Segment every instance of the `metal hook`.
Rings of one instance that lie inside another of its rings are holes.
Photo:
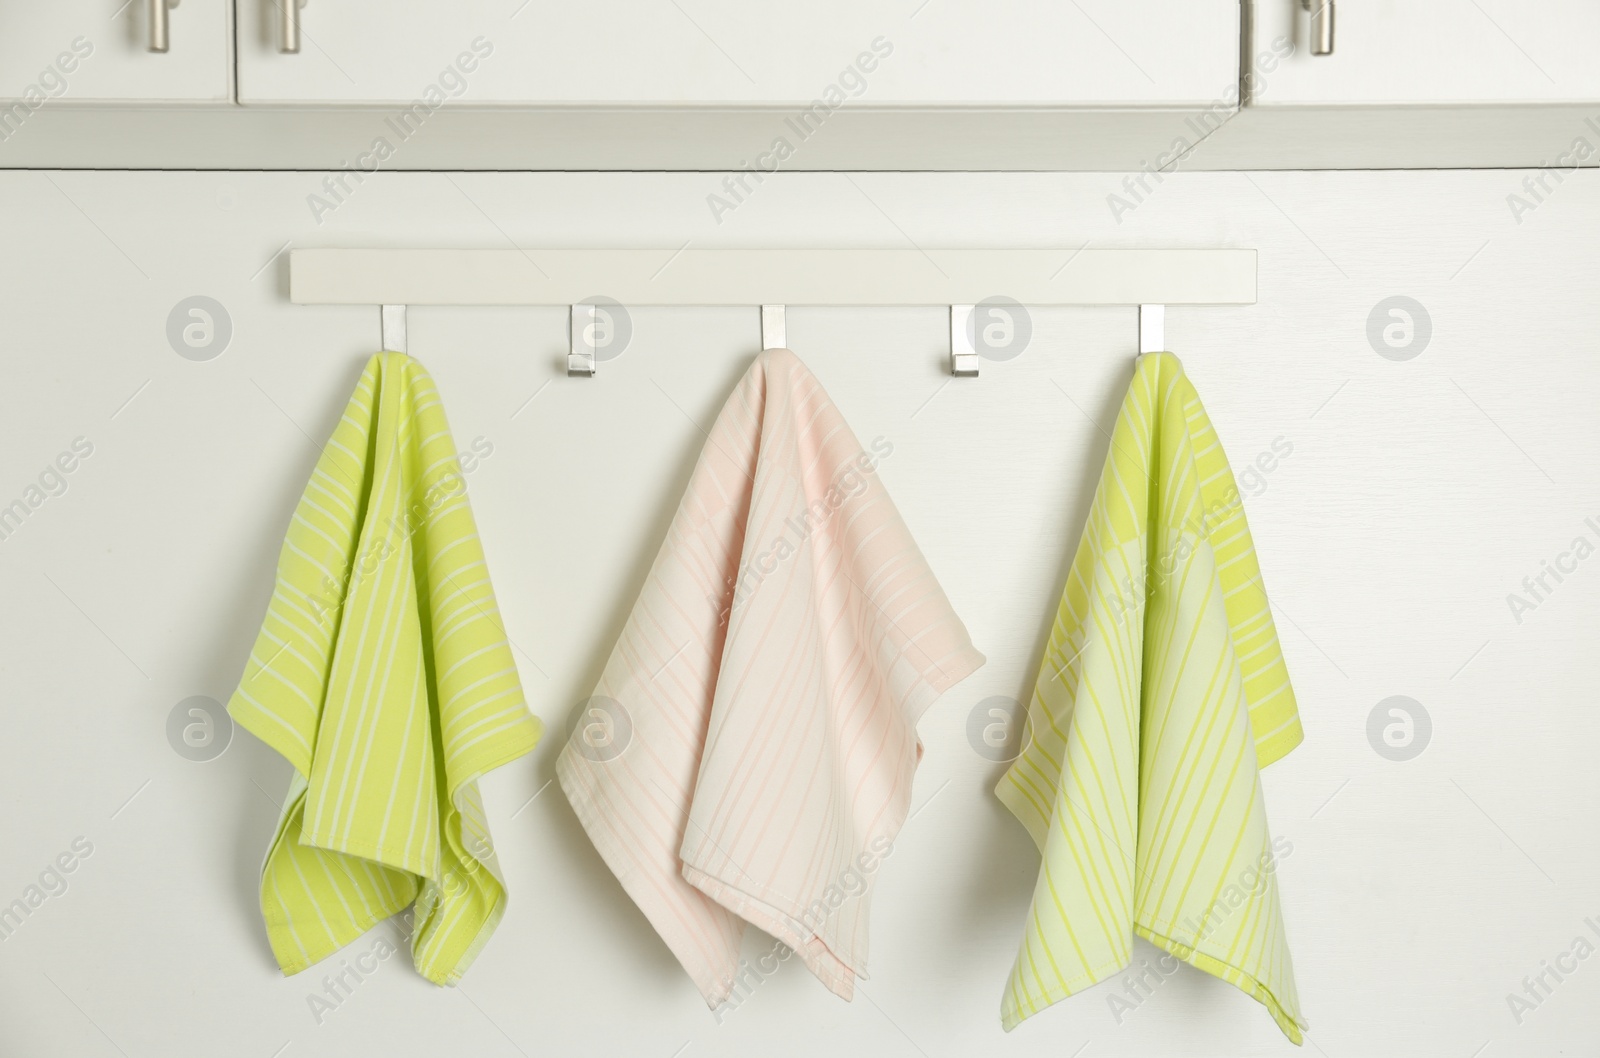
[[[762,350],[787,348],[785,312],[785,305],[761,305],[761,314]]]
[[[597,336],[596,332],[597,304],[573,304],[571,308],[569,331],[569,352],[567,362],[567,373],[569,377],[592,377],[596,374],[597,352]]]
[[[953,377],[978,377],[980,372],[980,360],[975,344],[974,319],[975,305],[951,305],[949,312],[950,336],[950,370]]]
[[[402,304],[386,304],[381,307],[381,343],[383,351],[407,352],[406,306]]]
[[[1165,351],[1164,324],[1164,304],[1140,304],[1139,309],[1139,333],[1138,340],[1139,354]]]

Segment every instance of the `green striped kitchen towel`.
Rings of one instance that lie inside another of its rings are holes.
[[[288,759],[296,772],[261,873],[261,904],[271,945],[284,974],[294,974],[327,957],[377,923],[416,902],[411,934],[415,968],[435,984],[456,984],[501,919],[506,898],[477,784],[477,777],[530,751],[540,737],[541,723],[527,709],[466,494],[464,477],[435,385],[421,364],[403,353],[373,355],[298,504],[281,551],[272,599],[242,680],[227,706],[234,719]]]
[[[1116,423],[1095,499],[1067,581],[1032,696],[1026,745],[995,793],[1031,834],[1043,857],[1021,946],[1001,1003],[1004,1029],[1128,967],[1134,934],[1261,1001],[1289,1040],[1301,1044],[1303,1026],[1275,875],[1282,849],[1270,836],[1259,772],[1302,742],[1302,728],[1235,480],[1214,430],[1177,356],[1154,353],[1141,356]]]

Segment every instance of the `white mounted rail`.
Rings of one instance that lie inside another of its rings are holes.
[[[300,304],[430,305],[572,305],[601,295],[631,306],[721,306],[796,305],[841,306],[969,305],[999,296],[1027,305],[1252,304],[1256,299],[1256,251],[1252,249],[847,249],[665,249],[294,249],[290,255],[290,298]]]

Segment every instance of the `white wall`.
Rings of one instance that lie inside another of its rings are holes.
[[[862,437],[894,441],[880,472],[989,663],[928,712],[914,818],[878,879],[870,981],[845,1005],[790,962],[720,1026],[594,852],[550,777],[572,706],[592,688],[720,402],[749,360],[758,335],[755,310],[635,310],[633,346],[592,381],[561,376],[565,312],[527,309],[413,309],[410,348],[437,377],[460,445],[487,437],[495,452],[468,481],[531,705],[554,730],[532,757],[491,776],[485,791],[513,896],[506,920],[459,990],[436,990],[394,957],[318,1026],[306,1002],[338,960],[286,981],[271,962],[256,904],[256,874],[290,770],[242,731],[215,761],[186,761],[167,742],[167,717],[186,696],[228,697],[262,616],[286,519],[377,335],[376,310],[289,306],[281,247],[293,245],[865,245],[1258,246],[1261,303],[1241,309],[1169,309],[1168,327],[1238,467],[1282,437],[1294,447],[1247,506],[1302,707],[1307,743],[1264,776],[1273,828],[1293,842],[1280,879],[1311,1039],[1329,1057],[1581,1054],[1600,1034],[1600,958],[1588,960],[1518,1025],[1505,999],[1600,917],[1598,556],[1589,559],[1518,625],[1505,598],[1600,516],[1599,183],[1578,173],[1517,224],[1506,202],[1522,172],[1178,174],[1116,224],[1107,205],[1116,175],[792,175],[773,178],[719,226],[706,209],[714,175],[387,174],[371,178],[319,227],[306,207],[321,174],[5,172],[0,266],[0,504],[9,503],[80,435],[95,451],[0,549],[1,903],[9,903],[81,835],[93,848],[54,895],[0,945],[0,1052],[9,1055],[776,1055],[1252,1055],[1289,1053],[1267,1014],[1235,990],[1187,968],[1118,1025],[1103,987],[1061,1003],[1002,1040],[997,1011],[1038,862],[1027,837],[988,793],[1000,770],[967,745],[967,714],[983,697],[1026,693],[1095,481],[1134,348],[1132,309],[1037,310],[1033,347],[975,380],[947,381],[942,310],[789,310],[789,336]],[[173,305],[198,293],[220,300],[234,325],[226,353],[205,363],[176,356],[164,332]],[[1398,693],[1423,703],[1435,725],[1428,748],[1404,764],[1382,759],[1365,734],[1375,704]],[[1369,311],[1393,294],[1417,298],[1433,322],[1429,346],[1404,363],[1378,356],[1366,335]]]

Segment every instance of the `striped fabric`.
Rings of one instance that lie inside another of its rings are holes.
[[[1115,426],[1101,481],[1072,566],[1032,696],[1026,746],[996,788],[997,796],[1028,829],[1043,857],[1020,951],[1004,994],[1001,1019],[1007,1031],[1043,1008],[1119,972],[1130,963],[1134,933],[1263,1002],[1288,1038],[1299,1045],[1303,1028],[1275,879],[1275,861],[1258,770],[1294,749],[1303,734],[1235,481],[1219,441],[1176,356],[1160,353],[1142,356]]]
[[[848,1000],[866,968],[870,887],[908,813],[913,773],[922,749],[914,725],[932,700],[983,663],[876,475],[893,446],[880,437],[864,450],[811,372],[788,350],[768,350],[747,372],[711,429],[684,498],[585,714],[587,718],[557,760],[561,784],[597,849],[714,1008],[743,996],[738,944],[748,922],[790,946],[827,988]]]
[[[528,712],[495,601],[450,432],[433,382],[419,362],[397,352],[372,357],[299,502],[283,545],[272,599],[245,673],[228,706],[233,718],[292,762],[296,774],[262,872],[261,901],[271,946],[285,975],[304,970],[415,901],[412,941],[417,971],[436,984],[456,984],[503,914],[505,898],[476,778],[532,750],[540,734],[539,721]]]

